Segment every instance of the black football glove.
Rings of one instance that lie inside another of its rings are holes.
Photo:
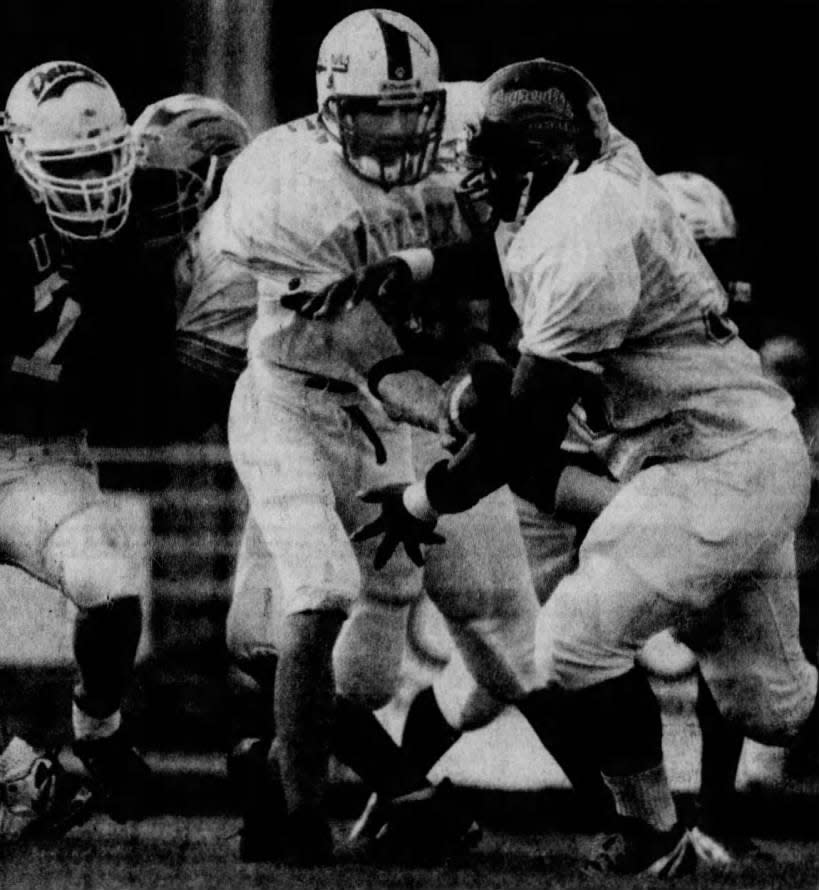
[[[366,300],[370,301],[387,324],[392,327],[394,321],[404,324],[409,311],[409,299],[414,281],[408,264],[398,257],[390,257],[384,260],[362,268],[334,282],[317,292],[298,291],[284,295],[281,301],[282,306],[309,320],[333,320]]]
[[[374,555],[374,566],[378,571],[385,566],[400,543],[415,566],[422,566],[425,560],[420,545],[434,545],[444,543],[445,538],[434,531],[435,522],[419,520],[404,507],[403,494],[408,485],[404,483],[394,483],[373,488],[359,493],[359,497],[365,502],[380,504],[382,511],[378,518],[356,530],[351,539],[355,542],[365,541],[378,535],[383,535]]]

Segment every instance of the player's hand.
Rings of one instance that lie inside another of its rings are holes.
[[[374,566],[378,571],[385,566],[400,544],[415,565],[421,566],[425,563],[421,545],[434,545],[444,543],[445,538],[434,531],[436,522],[419,520],[408,511],[404,504],[403,495],[408,485],[404,483],[394,483],[359,492],[359,496],[363,501],[381,505],[381,514],[373,521],[356,530],[351,537],[354,542],[364,541],[379,535],[383,536],[376,550],[374,558]]]
[[[398,257],[390,257],[384,260],[358,270],[314,293],[305,291],[289,293],[282,297],[282,306],[309,320],[332,320],[351,310],[365,300],[370,301],[388,324],[399,314],[402,322],[413,286],[412,274],[408,264]]]

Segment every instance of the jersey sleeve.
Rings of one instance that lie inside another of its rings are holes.
[[[624,213],[616,194],[605,193],[589,199],[585,193],[577,194],[570,187],[560,201],[539,207],[527,222],[510,254],[510,270],[519,306],[523,330],[520,351],[546,358],[563,358],[575,355],[587,357],[615,348],[623,342],[641,291],[640,270],[628,214]]]
[[[258,150],[236,160],[226,175],[224,191],[220,198],[221,220],[218,241],[223,254],[250,273],[256,285],[260,302],[277,302],[285,293],[297,290],[318,290],[354,269],[339,232],[338,212],[335,206],[332,180],[321,183],[322,172],[314,163],[298,162],[298,148],[310,151],[311,147],[303,140],[275,139],[272,134],[270,140],[251,147]]]

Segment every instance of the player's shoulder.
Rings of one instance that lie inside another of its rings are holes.
[[[643,224],[640,190],[618,175],[613,175],[603,163],[595,163],[584,171],[568,175],[554,191],[539,203],[529,215],[513,242],[510,255],[518,265],[532,264],[546,259],[550,263],[572,261],[578,256],[592,253],[597,254],[608,247],[617,248],[631,241]]]
[[[320,125],[315,115],[275,126],[257,135],[232,162],[225,179],[226,187],[250,193],[258,189],[260,185],[282,189],[306,179],[316,178],[324,168],[322,161],[327,157],[329,137]]]
[[[291,231],[311,231],[317,227],[326,228],[343,208],[344,198],[339,167],[344,166],[340,154],[314,116],[272,127],[255,138],[232,163],[226,175],[218,205],[234,227],[252,233],[284,229]]]

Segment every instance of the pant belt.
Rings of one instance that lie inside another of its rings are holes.
[[[329,392],[334,394],[349,395],[359,392],[357,385],[348,382],[326,377],[319,375],[310,375],[304,377],[304,385],[309,388]]]

